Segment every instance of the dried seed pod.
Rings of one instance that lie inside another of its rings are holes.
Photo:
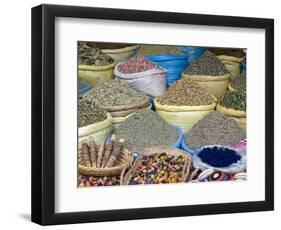
[[[97,163],[96,167],[99,168],[101,167],[102,160],[104,151],[104,146],[105,146],[104,142],[102,142],[99,148],[97,156]]]
[[[106,167],[105,166],[109,159],[111,155],[112,150],[114,145],[115,139],[115,135],[112,135],[111,140],[110,138],[110,142],[105,148],[105,150],[104,155],[102,161],[102,167]]]
[[[112,153],[108,161],[107,162],[105,167],[112,167],[115,163],[119,154],[120,154],[123,148],[123,147],[125,140],[126,139],[121,138],[118,142],[114,144],[114,149],[113,147]]]
[[[89,142],[89,148],[91,163],[92,167],[96,167],[97,157],[97,151],[96,149],[97,147],[94,140],[92,138]]]
[[[83,143],[82,146],[81,154],[86,166],[89,167],[91,167],[91,163],[89,155],[89,148],[87,143]]]

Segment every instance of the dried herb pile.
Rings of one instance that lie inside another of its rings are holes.
[[[231,91],[226,91],[222,98],[220,100],[219,104],[227,108],[232,108],[230,109],[238,110],[246,112],[246,94],[245,92]]]
[[[164,95],[157,98],[157,101],[161,104],[171,105],[184,106],[192,106],[209,105],[215,102],[215,100],[205,89],[201,87],[196,83],[191,80],[191,79],[185,77],[180,80],[176,81],[176,82],[172,87],[168,89]]]
[[[144,148],[156,146],[171,146],[175,143],[179,136],[177,129],[172,126],[162,119],[158,114],[151,110],[145,109],[141,109],[125,120],[117,129],[115,133],[117,139],[123,138],[126,140],[124,146],[129,150],[135,152],[142,152]]]
[[[218,57],[213,53],[207,50],[204,53],[199,59],[191,63],[184,72],[190,75],[198,75],[215,76],[224,75],[229,73],[229,72],[226,67]]]
[[[181,50],[181,49],[176,46],[158,45],[141,45],[139,49],[138,50],[138,55],[147,56],[157,56],[165,54],[182,55],[184,55]]]
[[[85,42],[79,42],[78,45],[78,54],[79,64],[89,65],[98,66],[108,65],[114,62],[114,59],[109,56],[110,55],[102,54],[100,49],[94,48],[87,46]]]
[[[107,115],[106,111],[105,111],[98,106],[98,104],[93,101],[86,98],[83,98],[78,100],[78,125],[79,127],[83,127],[88,125],[103,121],[103,120],[107,119]]]
[[[234,79],[231,83],[231,87],[236,90],[239,91],[246,92],[246,74],[244,73],[242,73]]]
[[[197,148],[202,147],[206,145],[215,145],[232,146],[238,142],[246,137],[246,131],[240,128],[235,120],[227,116],[222,113],[215,111],[211,112],[196,124],[193,127],[188,133],[185,141],[188,146],[194,149]]]
[[[119,79],[114,79],[102,83],[100,84],[96,87],[87,92],[84,97],[86,97],[96,101],[103,106],[124,105],[128,105],[142,101],[147,97],[144,93],[136,91],[133,89],[129,87]]]
[[[129,183],[130,185],[145,184],[157,184],[172,183],[176,183],[181,182],[182,178],[182,173],[185,161],[185,158],[182,156],[171,156],[164,152],[162,153],[156,153],[152,155],[146,156],[146,155],[141,157],[141,163],[137,168],[132,178]]]

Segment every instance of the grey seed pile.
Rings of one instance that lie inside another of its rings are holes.
[[[78,125],[79,127],[83,127],[88,125],[103,121],[103,120],[107,119],[107,113],[102,109],[93,101],[87,99],[83,99],[83,98],[78,100]]]
[[[109,55],[103,54],[102,54],[100,49],[90,47],[85,44],[85,42],[79,42],[78,45],[78,56],[79,64],[91,65],[95,66],[99,66],[108,65],[114,62],[114,61]]]
[[[157,56],[165,54],[168,54],[181,55],[179,56],[184,55],[180,49],[176,46],[158,45],[141,45],[137,52],[139,54],[137,55],[146,56]]]
[[[246,91],[246,75],[245,73],[241,73],[239,76],[234,79],[231,83],[231,87],[236,90],[239,91],[247,92]]]
[[[96,101],[102,106],[124,105],[128,105],[136,103],[142,101],[147,97],[144,93],[136,91],[133,89],[129,87],[119,79],[114,79],[102,83],[100,84],[96,87],[87,92],[84,96],[85,97],[89,98]]]
[[[215,76],[224,75],[229,73],[229,72],[226,67],[222,62],[216,55],[211,52],[207,50],[199,59],[191,63],[184,72],[190,75],[198,75]]]
[[[141,109],[124,121],[117,129],[115,133],[116,139],[125,138],[125,147],[134,152],[142,152],[145,148],[155,146],[171,146],[175,143],[179,136],[177,129],[169,124],[165,121],[155,112],[151,110],[145,109]]]
[[[246,131],[240,128],[235,120],[217,111],[211,112],[196,124],[193,127],[188,133],[185,141],[187,145],[193,149],[208,145],[217,145],[232,146],[238,142],[246,137]]]

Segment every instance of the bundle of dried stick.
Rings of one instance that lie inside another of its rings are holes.
[[[99,147],[92,138],[89,142],[90,143],[84,142],[82,143],[82,147],[80,153],[79,160],[79,164],[89,167],[103,168],[107,168],[112,167],[116,164],[117,160],[123,149],[124,144],[125,140],[124,139],[120,139],[120,140],[116,142],[115,139],[115,135],[112,135],[109,144],[101,143]]]

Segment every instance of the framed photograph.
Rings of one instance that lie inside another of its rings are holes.
[[[170,217],[260,211],[274,210],[274,19],[269,19],[163,12],[53,5],[40,5],[32,9],[32,221],[44,225]]]

